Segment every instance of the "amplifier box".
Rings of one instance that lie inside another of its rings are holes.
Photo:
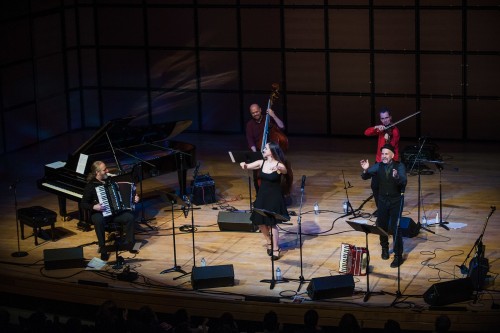
[[[215,191],[215,183],[212,178],[208,175],[201,175],[196,177],[196,179],[192,182],[193,190],[193,203],[197,205],[211,204],[217,201]]]
[[[230,286],[234,286],[234,269],[232,264],[228,265],[205,266],[201,267],[193,267],[191,278],[191,283],[194,290],[208,288],[213,288]]]
[[[44,257],[44,261],[45,269],[50,270],[54,269],[73,268],[81,268],[85,267],[85,263],[83,253],[83,248],[79,247],[75,247],[73,248],[47,249],[43,250]]]
[[[218,225],[220,231],[239,231],[254,232],[258,229],[256,225],[254,225],[250,219],[251,213],[243,211],[221,211],[218,215]]]

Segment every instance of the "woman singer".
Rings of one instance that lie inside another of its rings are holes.
[[[254,204],[254,208],[263,209],[280,215],[289,220],[290,218],[287,211],[284,199],[284,195],[289,193],[291,185],[290,179],[287,175],[289,168],[289,163],[279,145],[273,142],[266,144],[263,153],[263,159],[248,164],[244,162],[240,162],[241,169],[260,170],[261,185]],[[274,260],[278,260],[280,255],[279,240],[279,230],[276,224],[280,222],[273,218],[265,216],[253,211],[250,218],[253,223],[258,227],[267,242],[267,253]]]

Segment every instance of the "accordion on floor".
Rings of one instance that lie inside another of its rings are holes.
[[[124,182],[115,182],[111,181],[99,186],[95,187],[99,203],[104,207],[103,216],[114,216],[126,210],[135,210],[135,203],[134,199],[136,194],[136,187],[134,183]]]
[[[342,243],[341,246],[341,250],[339,266],[339,272],[345,274],[350,274],[356,276],[362,275],[366,275],[367,271],[368,256],[368,252],[366,248],[358,247],[350,244]]]

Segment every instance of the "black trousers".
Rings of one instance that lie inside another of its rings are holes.
[[[401,204],[402,197],[394,198],[389,198],[379,197],[378,204],[378,215],[376,225],[380,227],[389,234],[393,236],[393,248],[394,254],[398,256],[402,256],[403,250],[403,244],[401,232],[397,230],[397,224],[399,219]],[[388,236],[384,236],[380,235],[380,245],[384,248],[389,248],[389,243]]]

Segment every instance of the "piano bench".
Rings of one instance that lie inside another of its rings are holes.
[[[33,228],[33,234],[35,241],[35,245],[38,245],[38,234],[42,229],[42,228],[50,225],[51,229],[51,237],[53,242],[55,237],[54,229],[54,225],[56,221],[57,214],[53,211],[43,207],[39,206],[31,206],[33,207],[21,208],[17,210],[17,215],[20,225],[21,233],[21,237],[24,241],[24,225],[26,225]]]

